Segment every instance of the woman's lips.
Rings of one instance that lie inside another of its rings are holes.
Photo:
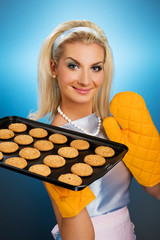
[[[83,94],[87,94],[91,91],[91,87],[90,89],[79,88],[73,87],[78,93]]]

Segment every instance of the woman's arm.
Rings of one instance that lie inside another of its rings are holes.
[[[90,240],[94,240],[94,230],[91,219],[90,218],[86,209],[85,207],[80,213],[73,217],[63,218],[58,208],[58,207],[47,188],[46,189],[50,197],[54,211],[56,217],[60,232],[62,240],[83,240],[81,239]],[[45,181],[44,184],[45,186]]]
[[[79,214],[73,217],[67,218],[62,218],[61,227],[60,233],[63,240],[83,240],[81,239],[89,240],[93,240],[95,239],[94,234],[94,229],[90,218],[86,209],[85,207]]]
[[[145,191],[151,195],[159,200],[160,200],[160,183],[156,184],[156,185],[152,187],[148,187],[142,186]]]

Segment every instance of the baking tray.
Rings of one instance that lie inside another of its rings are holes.
[[[121,161],[128,150],[127,146],[119,143],[100,138],[84,134],[59,127],[54,126],[36,121],[16,116],[9,116],[0,119],[0,129],[8,128],[9,124],[14,123],[23,123],[27,125],[27,130],[22,133],[15,133],[15,136],[22,134],[29,134],[30,129],[40,127],[38,128],[43,128],[48,131],[48,136],[42,139],[48,140],[49,136],[54,133],[59,133],[65,135],[68,139],[67,143],[63,144],[54,144],[54,148],[51,151],[41,152],[41,156],[35,160],[27,160],[28,164],[25,169],[21,169],[5,164],[5,160],[10,157],[14,157],[18,156],[20,150],[25,147],[33,147],[33,145],[38,139],[34,138],[34,142],[32,144],[25,146],[19,145],[19,149],[14,153],[7,154],[3,152],[3,158],[0,162],[0,166],[13,171],[44,181],[72,190],[77,191],[81,190],[92,183],[96,180],[103,176],[108,172],[120,161]],[[115,153],[113,157],[106,158],[106,164],[100,167],[93,167],[93,175],[86,177],[82,177],[82,184],[79,186],[75,186],[58,181],[58,177],[62,174],[66,173],[70,173],[70,169],[72,165],[78,162],[83,162],[84,157],[89,154],[94,154],[94,151],[97,146],[108,146],[114,149]],[[60,147],[69,146],[70,142],[75,139],[82,139],[88,141],[90,144],[90,148],[87,150],[83,150],[79,151],[78,157],[71,159],[66,159],[66,165],[60,168],[56,169],[51,168],[51,174],[47,177],[42,176],[28,171],[29,167],[34,164],[43,163],[43,160],[46,155],[57,154],[57,152]],[[7,140],[0,140],[0,142],[7,141],[14,141],[12,137],[11,139]]]

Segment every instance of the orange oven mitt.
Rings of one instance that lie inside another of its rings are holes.
[[[111,102],[110,107],[110,111],[114,117],[108,117],[103,121],[103,125],[106,132],[110,140],[120,142],[128,146],[129,150],[125,156],[123,160],[126,165],[130,170],[138,182],[142,185],[151,187],[155,185],[160,182],[160,136],[152,120],[143,98],[136,93],[132,92],[121,92],[116,95]]]
[[[73,191],[62,187],[56,186],[52,184],[45,182],[45,186],[46,188],[49,192],[51,196],[55,201],[62,216],[63,217],[67,218],[68,217],[72,217],[76,215],[85,207],[92,201],[95,199],[95,196],[89,188],[90,187],[87,187],[80,191]]]

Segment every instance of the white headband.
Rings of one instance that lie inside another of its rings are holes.
[[[52,54],[53,57],[55,52],[55,51],[59,44],[67,38],[71,33],[75,32],[79,32],[81,31],[93,33],[98,37],[100,38],[100,36],[96,31],[91,28],[87,27],[75,27],[73,28],[72,28],[68,30],[65,31],[57,37],[53,45]]]

